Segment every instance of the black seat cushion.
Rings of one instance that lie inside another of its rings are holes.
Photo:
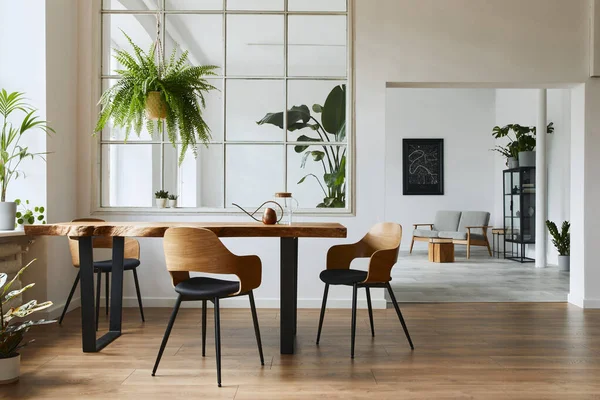
[[[112,269],[112,260],[106,260],[94,262],[94,268],[103,272],[110,272]],[[140,265],[140,261],[136,259],[126,258],[124,261],[124,270],[130,270],[134,269]]]
[[[329,269],[321,272],[320,279],[325,283],[335,285],[352,285],[355,283],[363,282],[367,277],[367,272],[358,270],[348,269]]]
[[[212,299],[216,297],[226,297],[239,291],[239,282],[223,280],[205,277],[193,277],[177,284],[175,287],[175,291],[184,297],[189,300],[198,299]]]

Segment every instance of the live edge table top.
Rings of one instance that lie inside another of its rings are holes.
[[[67,236],[71,237],[98,236],[145,237],[163,237],[166,230],[172,227],[188,227],[209,229],[220,237],[292,237],[299,238],[303,237],[324,238],[345,238],[347,234],[347,228],[338,223],[302,223],[267,225],[261,223],[199,222],[111,222],[79,221],[40,225],[25,225],[25,234],[33,236]]]

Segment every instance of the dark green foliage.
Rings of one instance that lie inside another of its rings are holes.
[[[325,196],[322,202],[316,206],[320,208],[344,208],[346,204],[346,148],[340,153],[340,146],[326,145],[327,142],[344,142],[346,135],[346,85],[340,85],[333,88],[329,94],[323,106],[314,103],[311,110],[316,114],[321,114],[321,122],[311,115],[311,111],[306,105],[294,106],[287,111],[287,130],[291,132],[296,130],[307,129],[313,132],[297,137],[297,141],[307,143],[294,146],[295,153],[303,153],[300,167],[304,168],[308,159],[321,163],[324,174],[322,180],[314,174],[309,174],[303,177],[298,183],[302,183],[309,177],[315,179],[320,186]],[[264,118],[256,123],[260,125],[269,124],[284,129],[284,112],[267,113]],[[320,146],[320,150],[312,150],[316,145]],[[316,133],[317,137],[308,135]]]
[[[555,223],[551,221],[547,220],[546,225],[552,237],[552,241],[557,250],[561,256],[565,256],[570,255],[570,224],[568,221],[564,221],[561,228],[560,233]]]
[[[170,200],[176,200],[178,199],[178,195],[170,194],[168,196],[169,201]]]
[[[156,126],[162,132],[162,121],[153,121],[146,117],[146,100],[149,92],[159,91],[166,106],[165,125],[170,142],[175,146],[177,142],[181,142],[180,164],[184,159],[186,151],[191,148],[195,156],[197,155],[197,142],[206,143],[210,141],[210,130],[202,116],[202,112],[205,107],[205,95],[216,88],[208,83],[205,77],[215,75],[216,66],[188,66],[188,50],[177,59],[175,47],[166,65],[158,61],[155,44],[147,53],[134,43],[128,35],[123,33],[135,51],[133,55],[123,50],[115,50],[115,58],[124,69],[115,71],[121,76],[116,84],[104,92],[100,100],[102,108],[95,130],[99,132],[105,127],[108,121],[112,120],[115,127],[126,129],[126,140],[133,128],[139,137],[144,124],[151,134]]]
[[[498,145],[491,150],[498,152],[504,156],[517,158],[519,152],[530,151],[534,151],[536,146],[536,141],[535,137],[536,133],[536,126],[522,126],[518,124],[511,124],[501,127],[497,126],[493,128],[492,136],[497,139],[507,137],[510,141],[508,145],[504,147]],[[553,133],[554,131],[553,121],[547,125],[547,133]],[[512,132],[514,133],[514,138],[509,134]]]
[[[158,199],[168,199],[169,197],[169,193],[168,191],[160,190],[156,192],[155,193],[155,198]]]

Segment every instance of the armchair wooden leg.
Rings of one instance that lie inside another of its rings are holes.
[[[412,350],[414,350],[414,347],[409,333],[404,319],[401,312],[394,294],[390,284],[389,285],[389,281],[386,285],[386,287],[390,296],[392,302],[397,314],[402,326],[407,339]]]
[[[69,294],[66,302],[59,320],[59,325],[63,323],[62,322],[70,304],[73,295],[76,289],[80,279],[80,273],[78,270],[78,272],[73,285]]]
[[[316,343],[318,345],[320,340],[321,332],[325,313],[328,294],[329,284],[325,284],[325,286],[322,304],[320,316],[318,329],[318,333]]]
[[[156,361],[152,372],[152,376],[155,376],[156,371],[160,362],[162,356],[167,343],[174,323],[181,303],[181,296],[178,296],[173,311],[166,329]]]
[[[261,362],[261,365],[264,365],[264,360],[262,346],[260,333],[258,319],[255,304],[253,293],[251,290],[249,293],[250,302],[255,334]]]
[[[368,286],[365,287],[366,291],[366,295],[368,308],[369,317],[372,336],[373,337],[375,336],[374,331],[374,324],[372,306],[371,298],[370,294],[370,290]]]
[[[207,300],[202,300],[202,357],[205,357],[206,341],[206,336],[207,314]]]
[[[353,360],[354,356],[355,344],[356,322],[357,302],[357,284],[354,284],[353,287],[352,310],[351,342],[351,357]]]
[[[490,257],[492,257],[492,251],[490,247],[489,241],[486,235],[486,244]]]
[[[467,259],[470,259],[470,241],[467,241]]]
[[[221,354],[220,331],[220,317],[219,302],[219,298],[216,298],[213,300],[214,304],[214,313],[215,335],[215,349],[216,359],[217,375],[217,379],[218,387],[221,387]]]
[[[411,242],[409,254],[412,254],[412,252],[415,240],[414,241],[414,237],[413,237]]]

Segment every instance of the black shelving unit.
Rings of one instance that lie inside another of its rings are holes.
[[[535,262],[534,258],[526,257],[526,245],[535,243],[535,207],[536,185],[535,180],[536,172],[535,167],[520,167],[518,168],[503,170],[503,183],[504,187],[503,196],[504,224],[505,234],[504,238],[505,242],[505,247],[504,254],[505,258],[517,261],[522,263],[527,262]]]

